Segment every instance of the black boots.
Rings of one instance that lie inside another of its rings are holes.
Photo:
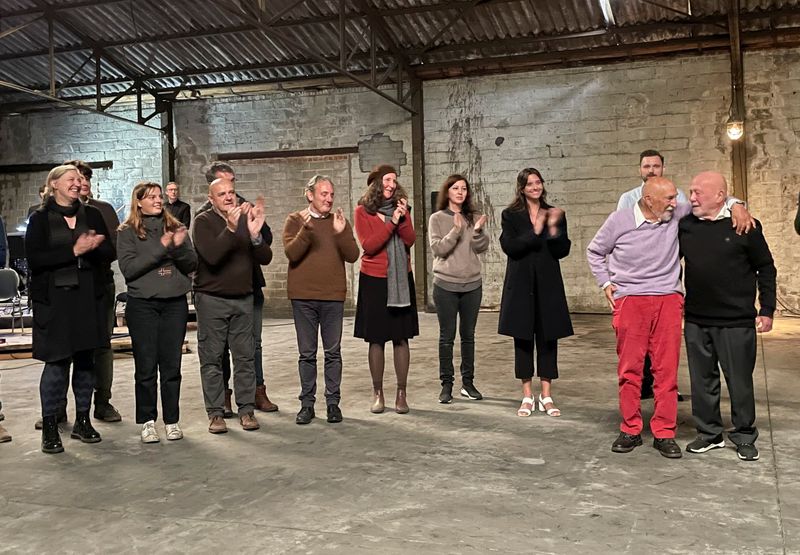
[[[44,417],[42,421],[42,452],[51,454],[59,453],[64,451],[59,432],[57,420],[57,415]]]
[[[96,443],[101,441],[101,436],[92,426],[89,416],[89,411],[77,412],[75,423],[71,434],[71,438],[80,440],[85,443]]]

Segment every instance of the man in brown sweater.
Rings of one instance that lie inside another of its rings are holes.
[[[301,408],[296,417],[296,424],[308,424],[315,416],[314,408],[317,376],[316,359],[319,332],[321,332],[325,356],[324,368],[327,421],[333,423],[342,422],[342,414],[339,408],[342,369],[341,346],[344,301],[347,293],[345,262],[354,263],[360,254],[351,227],[340,208],[333,213],[334,187],[330,177],[315,174],[305,186],[305,195],[309,204],[307,208],[289,215],[284,228],[283,243],[289,263],[287,286],[288,296],[292,303],[299,353],[300,394]]]
[[[193,240],[198,256],[198,266],[194,280],[195,302],[198,325],[198,351],[201,367],[201,377],[206,409],[209,419],[209,433],[225,433],[227,429],[224,419],[224,385],[221,364],[222,355],[227,341],[234,360],[234,388],[240,422],[244,430],[255,430],[260,427],[254,415],[255,392],[254,343],[252,332],[253,283],[252,272],[254,261],[266,266],[272,259],[271,249],[261,236],[264,214],[263,199],[259,198],[253,206],[249,203],[237,204],[233,181],[218,178],[209,185],[209,199],[212,209],[196,217],[193,229]]]

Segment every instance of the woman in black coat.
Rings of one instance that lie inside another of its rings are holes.
[[[551,382],[558,377],[557,356],[557,340],[573,334],[559,262],[569,254],[571,242],[568,237],[566,219],[563,210],[547,204],[542,174],[536,168],[526,168],[518,174],[514,201],[502,213],[501,247],[508,258],[500,311],[498,333],[514,338],[515,360],[515,376],[522,381],[523,399],[517,416],[528,416],[536,409],[532,389],[532,378],[534,374],[534,346],[536,351],[536,370],[541,382],[541,392],[537,399],[539,410],[553,417],[561,416],[560,410],[555,406],[551,396]]]
[[[73,366],[72,383],[76,407],[76,418],[71,437],[87,443],[98,443],[101,438],[90,422],[89,413],[94,383],[94,349],[108,343],[108,332],[105,321],[103,266],[114,260],[115,256],[102,215],[97,209],[82,204],[79,199],[82,177],[75,166],[63,165],[52,169],[46,181],[51,194],[30,217],[25,239],[26,252],[31,275],[30,292],[33,308],[33,357],[45,362],[40,384],[43,423],[42,434],[42,450],[47,453],[63,452],[56,417],[67,391],[70,362]]]

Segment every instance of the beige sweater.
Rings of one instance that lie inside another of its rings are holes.
[[[453,225],[454,215],[450,210],[446,209],[435,212],[430,217],[428,227],[430,249],[434,256],[433,267],[434,283],[441,282],[460,284],[477,282],[481,280],[481,263],[477,255],[486,251],[490,240],[484,229],[476,233],[471,225],[464,225],[460,231]],[[480,215],[475,214],[472,220],[476,220]]]

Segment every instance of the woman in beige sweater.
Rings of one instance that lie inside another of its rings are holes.
[[[437,202],[437,212],[431,215],[428,226],[430,247],[433,254],[434,289],[433,294],[439,322],[439,371],[442,387],[439,403],[451,403],[454,379],[453,350],[457,320],[460,321],[459,330],[461,341],[461,370],[462,385],[460,392],[463,397],[474,400],[481,400],[483,395],[474,387],[474,333],[482,296],[481,264],[478,254],[483,253],[488,247],[489,240],[483,229],[487,216],[475,214],[472,204],[470,187],[465,177],[456,174],[448,177],[440,189]]]

